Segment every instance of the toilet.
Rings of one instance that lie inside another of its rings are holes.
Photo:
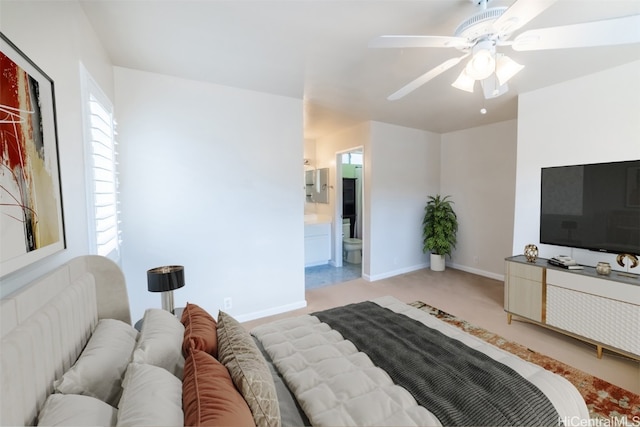
[[[361,264],[362,241],[361,239],[346,237],[350,235],[350,223],[343,223],[343,248],[344,260],[349,263],[354,264]]]

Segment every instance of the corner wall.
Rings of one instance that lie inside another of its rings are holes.
[[[457,236],[457,248],[447,260],[453,267],[466,271],[501,280],[504,274],[504,258],[510,256],[513,238],[513,218],[515,198],[516,157],[517,135],[517,120],[510,120],[442,135],[441,195],[450,195],[454,203],[454,209],[458,217],[459,229]]]
[[[365,168],[365,194],[369,215],[364,234],[370,234],[370,266],[368,279],[377,280],[426,267],[428,263],[428,256],[422,253],[422,220],[428,195],[437,192],[440,186],[440,162],[441,136],[435,133],[378,122],[371,122],[371,139],[368,157],[371,166],[368,173]]]

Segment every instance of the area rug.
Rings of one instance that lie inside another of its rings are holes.
[[[572,383],[579,391],[587,404],[592,420],[601,419],[607,425],[640,425],[640,396],[544,355],[531,350],[524,346],[508,340],[500,336],[431,306],[420,301],[416,301],[409,304],[467,332],[521,358],[562,376]]]

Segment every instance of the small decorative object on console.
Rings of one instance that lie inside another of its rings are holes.
[[[598,262],[597,266],[596,267],[596,272],[600,275],[609,275],[611,272],[611,267],[609,263],[607,262]]]
[[[634,268],[638,266],[639,265],[639,261],[637,256],[632,254],[626,253],[622,253],[617,256],[616,260],[618,264],[622,267],[626,266],[625,265],[624,258],[628,258],[630,262],[630,268]]]
[[[536,245],[532,244],[527,244],[524,249],[524,254],[528,262],[535,262],[538,256],[538,249]]]
[[[549,264],[567,269],[574,270],[579,270],[583,269],[583,266],[578,264],[576,261],[569,256],[563,255],[558,255],[548,260]]]

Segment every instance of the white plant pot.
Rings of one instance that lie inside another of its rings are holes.
[[[432,253],[431,252],[430,259],[430,267],[432,271],[444,271],[445,269],[445,256]]]

